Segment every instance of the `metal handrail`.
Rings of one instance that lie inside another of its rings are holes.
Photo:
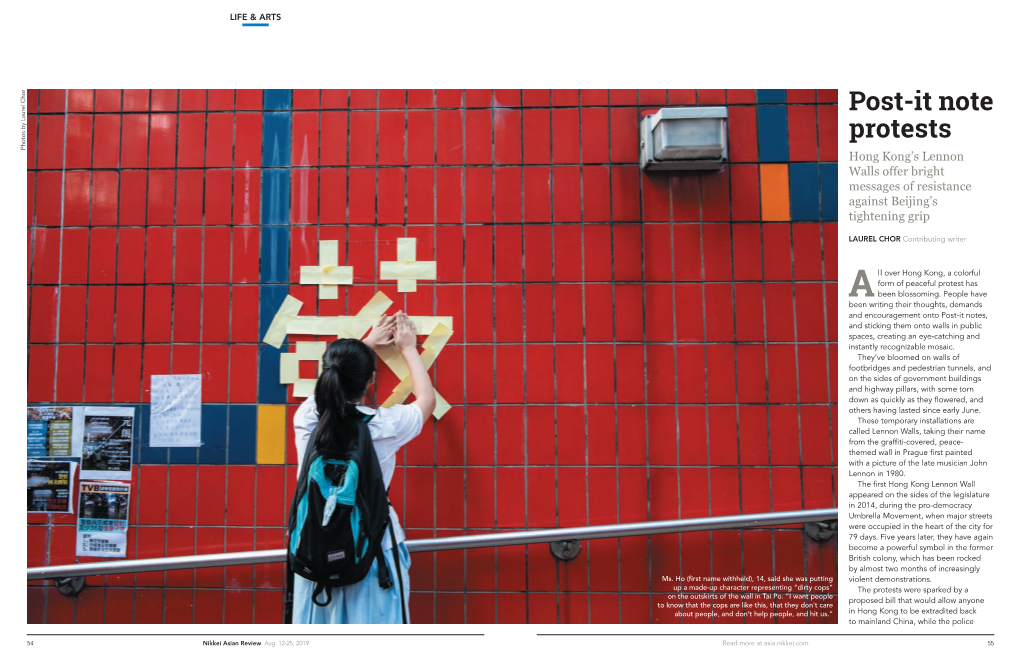
[[[838,508],[790,511],[609,525],[601,525],[412,540],[405,542],[409,552],[424,552],[592,539],[611,538],[697,531],[737,529],[789,524],[817,523],[837,519]],[[36,567],[27,569],[27,580],[58,579],[144,572],[274,563],[286,561],[286,549],[268,550],[188,556],[165,557],[109,562]]]

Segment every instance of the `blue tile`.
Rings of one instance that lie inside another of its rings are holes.
[[[227,460],[229,464],[256,464],[257,444],[257,405],[230,405],[229,410]]]
[[[155,448],[149,446],[150,404],[143,404],[140,411],[141,417],[141,429],[139,432],[139,457],[136,462],[143,464],[168,464],[168,448],[163,447]]]
[[[263,114],[263,167],[285,167],[290,166],[291,116],[290,112],[268,112]]]
[[[285,284],[289,282],[289,228],[282,226],[263,226],[261,230],[261,282],[266,283],[281,283]]]
[[[786,102],[786,89],[757,89],[757,101],[759,104],[782,103]]]
[[[264,110],[291,110],[291,105],[292,93],[291,89],[264,89]]]
[[[817,221],[820,217],[819,192],[819,174],[818,165],[814,163],[790,163],[789,168],[790,190],[790,205],[791,221]]]
[[[169,464],[198,464],[198,452],[201,447],[166,447]]]
[[[287,385],[280,383],[280,355],[282,351],[266,344],[260,344],[259,353],[258,402],[262,404],[285,404],[287,400]]]
[[[260,339],[264,337],[273,319],[289,292],[289,285],[262,285],[260,288]]]
[[[221,404],[207,404],[202,406],[201,440],[202,444],[198,454],[200,464],[226,464],[227,442],[227,405]]]
[[[787,162],[789,157],[787,114],[785,106],[766,106],[757,108],[758,116],[759,158],[761,162]]]
[[[289,225],[290,169],[269,169],[262,171],[261,216],[261,225]]]
[[[837,195],[838,183],[837,163],[823,163],[819,165],[821,177],[821,198],[822,220],[831,221],[838,220],[838,199]]]

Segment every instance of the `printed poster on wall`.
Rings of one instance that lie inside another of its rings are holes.
[[[201,427],[201,375],[155,375],[151,377],[151,394],[150,447],[199,447]]]
[[[83,436],[81,454],[81,479],[131,480],[131,460],[134,437],[134,415],[135,411],[133,407],[85,406],[81,412],[83,416]]]
[[[27,411],[27,457],[79,457],[81,452],[82,434],[82,413],[80,407],[64,406],[28,406]]]
[[[131,484],[115,482],[98,482],[90,481],[81,483],[80,487],[76,550],[76,556],[91,556],[119,558],[126,557],[127,542],[128,510]]]
[[[27,462],[27,513],[73,513],[73,485],[76,462],[69,459],[52,459],[44,460],[30,458]]]

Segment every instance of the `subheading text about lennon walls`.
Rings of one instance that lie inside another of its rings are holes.
[[[993,446],[987,438],[984,387],[996,372],[993,352],[981,343],[994,323],[985,308],[990,289],[982,283],[982,269],[949,265],[936,267],[900,266],[859,270],[845,305],[850,319],[848,392],[850,424],[842,427],[848,438],[850,502],[843,524],[849,570],[848,621],[851,625],[889,624],[911,626],[913,632],[928,625],[959,632],[970,631],[992,594],[980,576],[995,546],[994,501],[987,473],[994,464]]]

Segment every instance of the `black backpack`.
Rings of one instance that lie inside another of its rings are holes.
[[[313,604],[325,607],[332,601],[331,588],[361,582],[368,573],[374,559],[379,561],[378,575],[380,588],[387,589],[393,585],[380,545],[388,527],[395,552],[397,544],[392,526],[389,522],[389,499],[367,424],[374,416],[363,414],[355,422],[358,434],[347,452],[322,453],[316,446],[317,426],[311,432],[290,511],[287,538],[288,569],[317,584],[312,595]],[[397,568],[403,618],[405,624],[402,575]],[[317,601],[323,590],[326,594],[325,602]]]

